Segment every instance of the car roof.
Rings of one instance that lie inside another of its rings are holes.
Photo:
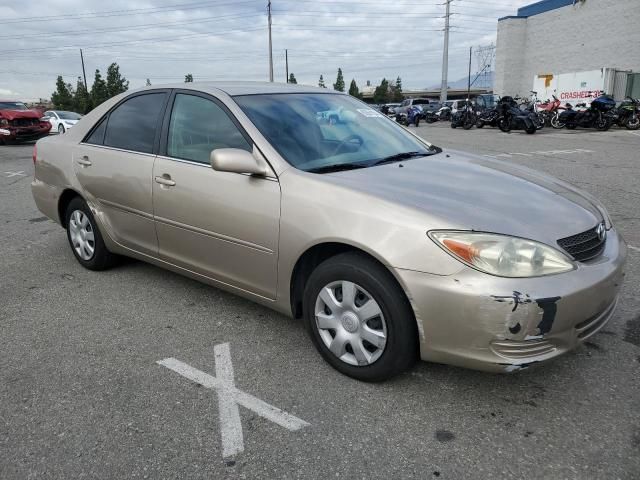
[[[272,82],[253,82],[243,81],[233,82],[228,81],[224,82],[197,82],[179,83],[149,86],[143,89],[174,88],[189,89],[212,93],[221,91],[231,96],[264,94],[297,93],[328,93],[343,94],[343,92],[339,92],[332,89],[303,85]]]

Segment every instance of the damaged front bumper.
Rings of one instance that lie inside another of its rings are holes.
[[[531,278],[506,278],[493,276],[465,267],[457,275],[441,276],[407,270],[396,270],[413,306],[420,333],[421,358],[425,360],[496,372],[510,372],[556,357],[572,349],[602,328],[613,315],[624,275],[626,244],[613,227],[608,233],[605,249],[597,259],[579,263],[576,270],[562,274]]]

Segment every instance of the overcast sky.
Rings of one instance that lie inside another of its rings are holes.
[[[267,0],[0,0],[0,97],[28,100],[51,97],[58,74],[74,85],[81,70],[79,48],[83,48],[88,82],[90,88],[96,67],[104,73],[110,62],[117,62],[132,88],[144,85],[147,77],[155,85],[183,80],[186,73],[192,73],[195,80],[268,80],[268,57]],[[342,67],[347,85],[353,77],[360,87],[368,80],[377,85],[382,78],[402,77],[404,88],[422,88],[440,84],[445,0],[272,0],[274,73],[276,81],[285,81],[285,49],[289,49],[289,71],[294,73],[298,82],[316,85],[322,73],[329,88],[335,80],[338,67]],[[518,7],[528,4],[533,0],[452,0],[452,7],[449,67],[449,80],[454,81],[467,75],[469,47],[495,43],[497,17],[515,14]]]

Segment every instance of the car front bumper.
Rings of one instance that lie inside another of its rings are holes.
[[[622,238],[613,227],[608,233],[605,249],[599,258],[579,264],[576,270],[561,274],[532,278],[507,278],[491,276],[465,266],[457,275],[441,276],[408,270],[396,270],[413,306],[420,333],[421,359],[492,372],[511,372],[556,357],[574,348],[602,328],[613,315],[624,276],[624,267],[627,248]]]
[[[0,128],[0,139],[8,143],[18,143],[20,142],[37,140],[44,137],[48,136],[51,126],[34,126],[24,127],[4,126]]]

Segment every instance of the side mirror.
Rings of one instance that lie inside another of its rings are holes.
[[[241,149],[229,148],[216,149],[211,152],[210,157],[210,162],[213,169],[217,171],[239,173],[263,176],[267,175],[268,171],[268,165],[260,153],[254,146],[253,153]]]

